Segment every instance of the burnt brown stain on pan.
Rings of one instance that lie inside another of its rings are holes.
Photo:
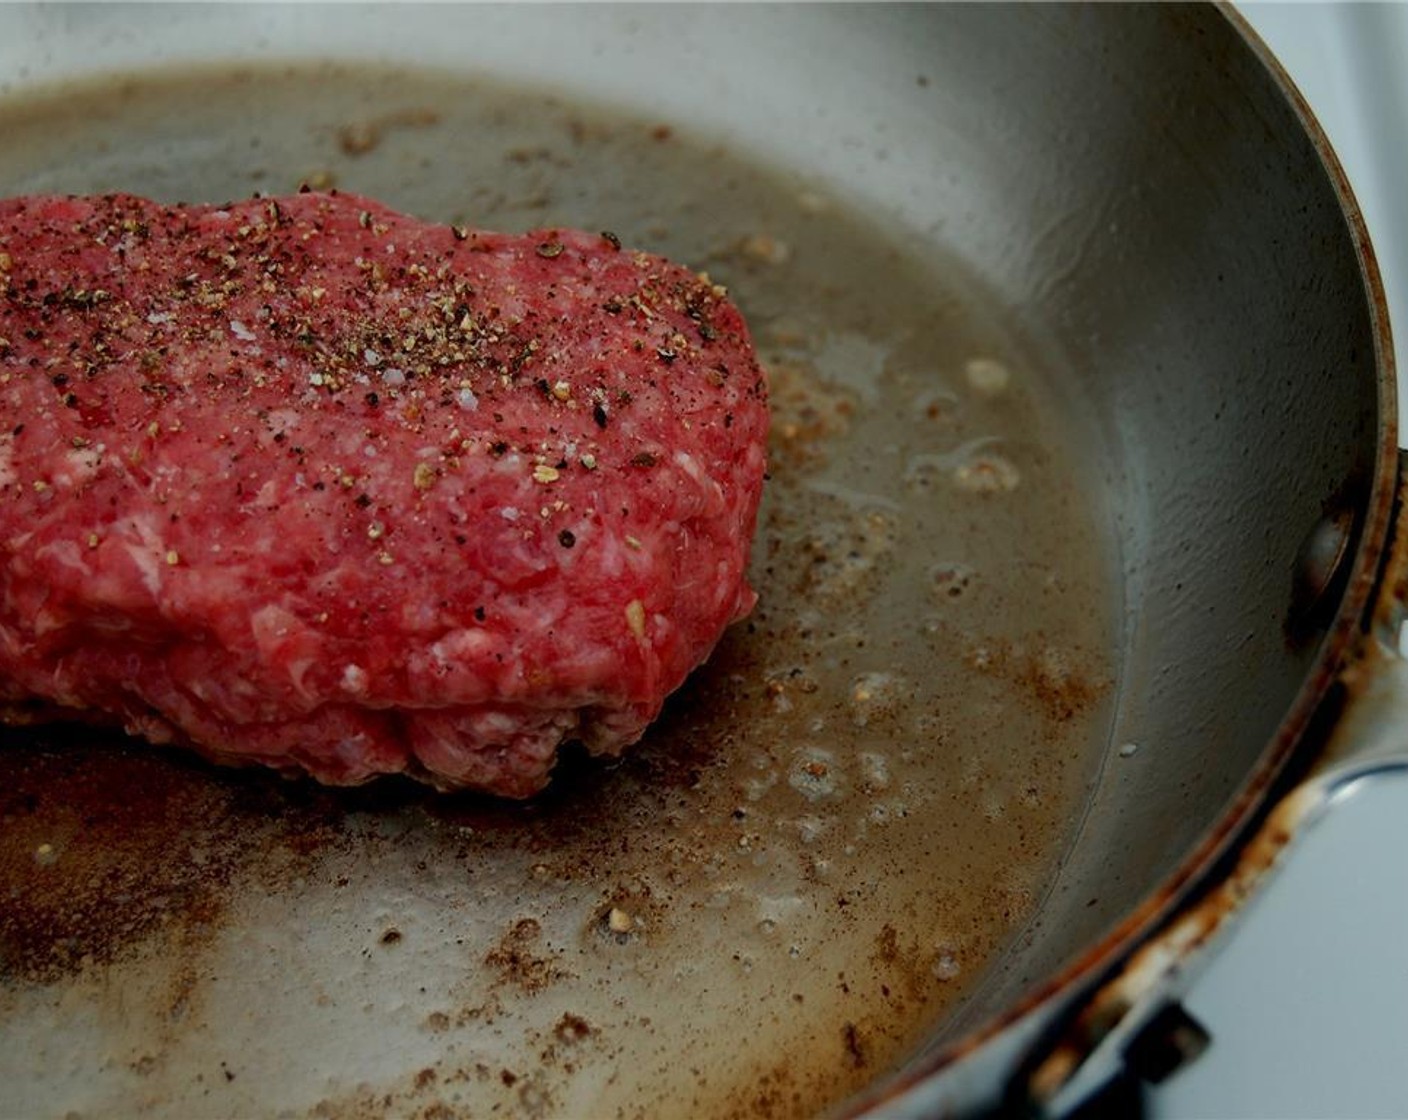
[[[306,802],[330,795],[303,796],[274,777],[218,771],[186,757],[153,753],[112,730],[58,726],[4,730],[0,735],[0,878],[7,891],[0,911],[0,966],[8,978],[43,983],[109,963],[156,934],[176,935],[187,950],[194,950],[218,929],[232,885],[245,868],[259,866],[267,873],[292,873],[335,836],[334,816]]]
[[[1358,255],[1374,333],[1378,418],[1373,477],[1359,522],[1350,573],[1312,671],[1256,767],[1222,817],[1172,875],[1100,940],[1058,973],[1030,990],[1024,998],[957,1042],[849,1103],[845,1116],[883,1107],[943,1070],[975,1054],[992,1039],[1063,994],[1081,998],[1114,974],[1199,894],[1213,901],[1196,914],[1208,941],[1221,929],[1241,899],[1217,892],[1218,876],[1235,876],[1238,886],[1249,891],[1274,864],[1293,837],[1289,830],[1276,827],[1257,835],[1257,825],[1275,812],[1273,798],[1287,794],[1292,783],[1315,763],[1359,670],[1351,664],[1369,621],[1367,616],[1382,577],[1393,579],[1400,599],[1408,586],[1408,539],[1390,537],[1400,493],[1395,359],[1386,297],[1377,260],[1350,182],[1306,100],[1250,25],[1227,3],[1216,7],[1236,29],[1292,104],[1333,184]],[[1256,842],[1238,858],[1235,846],[1255,836]]]

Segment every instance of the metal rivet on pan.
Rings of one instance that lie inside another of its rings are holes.
[[[1324,602],[1348,556],[1353,526],[1353,513],[1343,510],[1319,521],[1303,541],[1297,557],[1291,609],[1287,627],[1292,631],[1303,631],[1322,619]]]

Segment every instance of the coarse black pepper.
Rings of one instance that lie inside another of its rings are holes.
[[[567,529],[564,529],[559,532],[558,537],[559,542],[562,547],[570,549],[575,545],[576,539],[572,531]]]

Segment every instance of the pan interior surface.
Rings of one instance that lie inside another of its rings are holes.
[[[188,73],[70,88],[0,107],[0,180],[6,193],[135,191],[173,202],[291,191],[304,182],[361,192],[433,220],[512,229],[565,225],[614,230],[624,241],[707,268],[745,307],[770,374],[774,409],[770,486],[751,573],[763,599],[619,768],[569,761],[546,797],[517,807],[388,786],[337,794],[258,775],[221,773],[93,732],[27,733],[0,755],[5,818],[0,864],[10,903],[0,923],[0,1109],[30,1114],[330,1112],[434,1106],[550,1115],[811,1113],[857,1089],[910,1053],[1004,951],[1033,912],[1071,835],[1103,744],[1112,687],[1113,563],[1039,352],[957,262],[865,216],[801,177],[765,169],[657,119],[604,114],[523,90],[391,68],[311,66]]]

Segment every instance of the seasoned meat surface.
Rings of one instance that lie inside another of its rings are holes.
[[[186,744],[221,762],[257,762],[341,784],[399,771],[442,785],[525,797],[545,785],[561,742],[580,738],[593,753],[614,754],[638,738],[676,687],[755,600],[744,574],[764,473],[766,386],[740,314],[708,278],[600,235],[553,229],[514,237],[425,223],[336,191],[218,206],[165,206],[131,196],[0,201],[0,699],[10,720],[65,714],[119,723],[154,742]]]

